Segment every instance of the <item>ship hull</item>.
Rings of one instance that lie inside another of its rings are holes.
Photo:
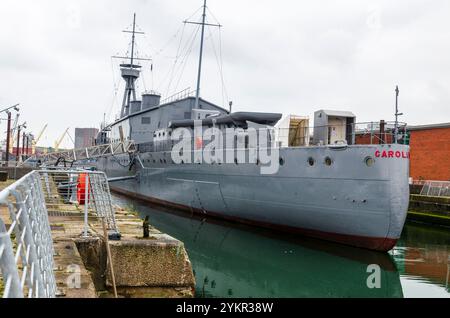
[[[256,163],[236,164],[192,164],[178,165],[169,163],[170,153],[142,153],[132,169],[124,167],[128,156],[112,158],[108,157],[98,159],[97,168],[106,172],[110,178],[136,175],[135,179],[111,182],[111,190],[139,199],[184,210],[188,212],[293,233],[309,236],[373,250],[389,251],[400,237],[406,217],[409,199],[409,147],[401,145],[373,145],[368,146],[350,146],[343,149],[335,149],[327,147],[312,147],[279,149],[283,164],[275,175],[262,175],[260,166]],[[327,157],[333,159],[330,167],[324,163]],[[315,158],[314,167],[308,164],[308,158]],[[368,167],[366,159],[370,157],[375,163]]]

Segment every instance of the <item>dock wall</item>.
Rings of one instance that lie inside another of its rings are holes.
[[[408,218],[409,220],[421,222],[430,224],[434,225],[445,226],[450,226],[450,197],[441,197],[425,196],[417,194],[411,194],[409,207]]]

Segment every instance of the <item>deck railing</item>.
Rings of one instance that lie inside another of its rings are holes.
[[[276,139],[284,147],[312,146],[332,144],[335,142],[343,142],[349,144],[391,144],[395,143],[395,136],[397,135],[397,143],[402,144],[408,143],[407,130],[407,125],[404,123],[399,123],[397,127],[397,133],[396,135],[394,122],[384,122],[380,130],[380,123],[376,122],[363,122],[361,123],[340,124],[320,125],[307,127],[303,126],[288,128],[275,128]]]
[[[242,129],[238,132],[232,132],[233,137],[242,139],[241,144],[242,148],[267,147],[298,147],[341,144],[394,144],[396,133],[392,122],[384,122],[385,128],[380,131],[379,127],[379,123],[370,122],[345,125],[332,125],[308,127],[303,126],[295,128],[260,128],[267,131],[267,145],[262,145],[257,142],[249,140],[252,134],[247,130]],[[160,131],[156,137],[157,140],[138,144],[137,149],[140,153],[149,152],[170,152],[177,141],[171,139],[172,133],[170,132],[164,133]],[[407,133],[406,124],[400,123],[398,127],[397,139],[397,143],[402,144],[409,144]],[[224,149],[232,149],[237,147],[237,139],[232,147],[227,142],[231,140],[224,131],[225,127],[217,126],[222,132],[223,143],[221,143]],[[203,146],[209,142],[203,143],[204,136],[189,136],[192,149],[196,149],[200,137]],[[204,127],[204,133],[205,130],[212,127]],[[260,135],[259,133],[252,136]]]

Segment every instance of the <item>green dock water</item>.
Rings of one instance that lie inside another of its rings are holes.
[[[242,297],[246,298],[267,297],[425,297],[450,297],[450,229],[433,227],[411,223],[406,225],[400,241],[391,253],[379,253],[306,238],[276,234],[263,230],[219,222],[209,219],[201,219],[182,213],[158,207],[150,207],[145,203],[133,201],[116,196],[113,201],[123,207],[132,207],[141,213],[142,218],[149,214],[151,224],[166,233],[184,242],[195,272],[197,297]],[[367,272],[370,264],[378,265],[380,269],[380,288],[369,289],[367,282],[372,272]]]

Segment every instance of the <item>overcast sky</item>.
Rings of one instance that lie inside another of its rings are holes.
[[[400,86],[400,110],[405,113],[402,120],[412,124],[450,122],[450,0],[366,0],[319,0],[311,1],[289,0],[208,0],[208,22],[220,22],[224,28],[210,28],[206,31],[205,62],[203,74],[202,97],[221,105],[233,101],[235,111],[262,111],[311,116],[318,109],[350,110],[356,114],[358,121],[393,120],[395,84]],[[0,107],[21,102],[21,122],[26,120],[30,131],[37,134],[46,122],[49,126],[40,145],[52,145],[68,126],[73,137],[75,127],[98,127],[105,112],[111,121],[119,110],[123,89],[116,60],[111,60],[111,55],[127,53],[130,35],[120,32],[131,25],[133,12],[137,12],[137,24],[146,34],[137,38],[139,57],[153,57],[153,73],[149,63],[142,63],[144,70],[139,90],[152,89],[162,92],[163,98],[188,87],[195,88],[199,41],[198,34],[193,42],[196,25],[184,25],[182,21],[192,16],[192,22],[200,20],[202,0],[1,0],[0,8]],[[219,70],[220,54],[223,62],[224,92]],[[7,125],[1,121],[1,139]],[[66,138],[62,146],[71,147],[70,139]],[[175,59],[181,42],[181,54]],[[190,43],[194,43],[189,54]]]

